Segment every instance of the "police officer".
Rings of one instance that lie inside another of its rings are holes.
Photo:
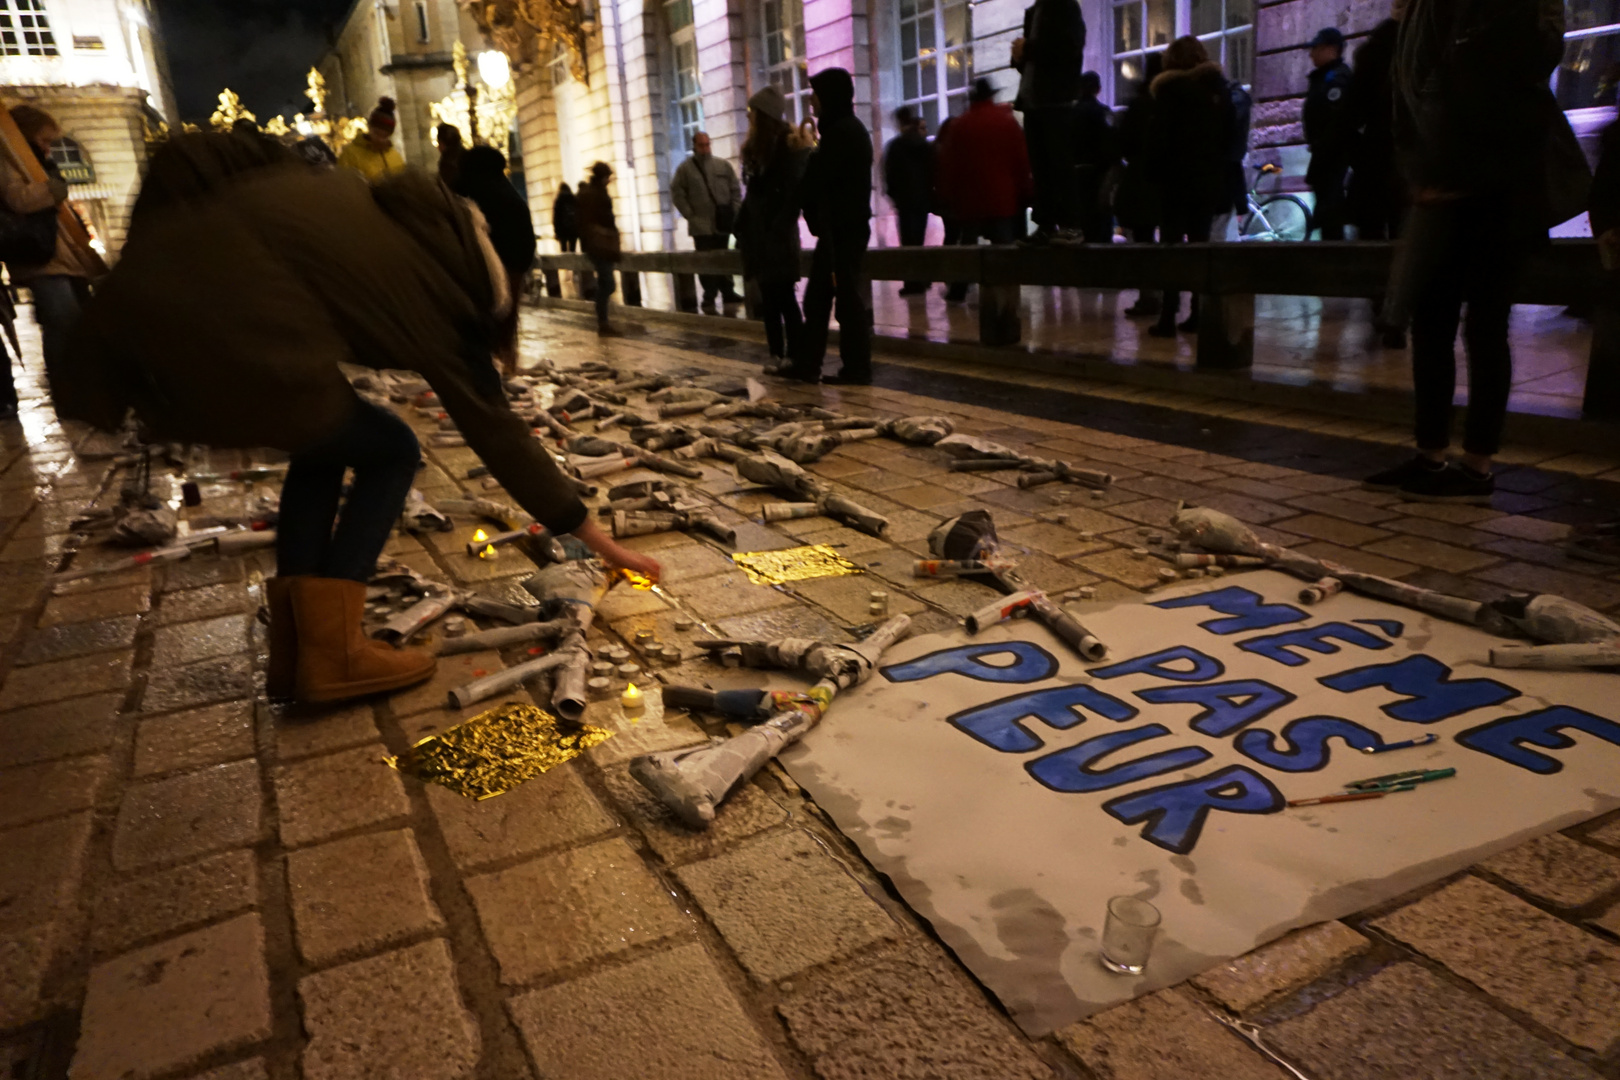
[[[1305,178],[1315,194],[1315,216],[1322,240],[1343,240],[1347,214],[1346,181],[1353,154],[1355,135],[1355,117],[1351,107],[1352,71],[1343,58],[1345,38],[1337,28],[1321,29],[1308,45],[1313,65],[1303,111],[1305,138],[1312,155]]]

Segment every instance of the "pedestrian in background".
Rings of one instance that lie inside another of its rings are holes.
[[[970,91],[968,111],[953,119],[941,141],[939,163],[941,193],[949,215],[960,223],[960,243],[971,246],[983,238],[994,244],[1011,244],[1023,234],[1023,212],[1035,190],[1024,132],[1009,107],[995,103],[995,89],[987,79],[978,78]],[[946,300],[959,303],[966,298],[968,283],[960,282],[950,284]]]
[[[6,263],[13,285],[28,286],[33,299],[35,319],[40,328],[46,373],[53,375],[60,369],[70,334],[90,296],[89,281],[104,268],[70,241],[59,220],[59,207],[67,202],[69,189],[50,153],[51,145],[62,137],[62,130],[52,115],[31,105],[18,105],[9,111],[47,178],[32,182],[7,159],[0,166],[0,201],[15,215],[34,215],[32,250],[12,254]],[[0,419],[15,419],[19,404],[8,359],[0,376]]]
[[[480,145],[464,151],[457,165],[457,176],[451,190],[474,203],[482,215],[492,244],[506,276],[513,302],[500,327],[493,352],[506,375],[516,374],[517,364],[518,300],[526,293],[528,274],[533,264],[537,243],[528,207],[506,173],[506,157],[492,146]]]
[[[785,122],[786,100],[776,87],[767,85],[749,100],[749,130],[742,153],[746,189],[738,217],[737,236],[746,278],[758,282],[761,317],[765,328],[770,358],[765,373],[778,374],[802,351],[803,324],[795,288],[800,275],[799,188],[812,148]]]
[[[1304,134],[1312,157],[1305,177],[1315,196],[1315,217],[1322,240],[1344,240],[1347,217],[1346,194],[1347,175],[1355,153],[1356,139],[1352,68],[1343,61],[1344,36],[1338,29],[1330,27],[1320,30],[1308,45],[1313,66],[1303,107]]]
[[[1391,280],[1386,321],[1398,322],[1410,303],[1416,456],[1402,465],[1366,478],[1364,488],[1396,492],[1405,500],[1488,504],[1494,491],[1493,458],[1499,448],[1513,376],[1508,334],[1513,289],[1529,255],[1547,244],[1548,227],[1580,207],[1553,204],[1554,184],[1567,169],[1585,170],[1585,161],[1548,86],[1564,51],[1562,5],[1509,0],[1456,4],[1448,0],[1409,0],[1397,34],[1394,65],[1396,149],[1414,199]],[[1456,340],[1465,305],[1468,317],[1462,327],[1468,359],[1468,407],[1460,459],[1448,462],[1456,384]],[[1550,157],[1555,146],[1574,156]]]
[[[1229,88],[1219,65],[1210,59],[1202,42],[1190,35],[1176,39],[1165,49],[1165,70],[1151,82],[1154,105],[1149,153],[1161,193],[1160,243],[1208,242],[1213,219],[1226,201],[1225,164],[1232,125]],[[1174,337],[1177,331],[1181,292],[1169,288],[1164,294],[1158,320],[1148,331],[1154,337]],[[1178,329],[1192,333],[1198,326],[1198,295],[1191,296],[1189,317]]]
[[[565,182],[560,184],[552,209],[552,222],[554,235],[562,252],[571,253],[576,250],[579,238],[579,229],[577,217],[576,197],[569,184]]]
[[[741,199],[741,188],[735,171],[729,162],[713,155],[710,137],[700,130],[693,137],[693,151],[676,170],[671,183],[671,196],[676,209],[687,222],[689,234],[697,251],[723,250],[728,247]],[[731,276],[722,274],[700,274],[703,312],[714,313],[717,296],[725,306],[740,304],[743,298],[736,293]]]
[[[589,180],[581,186],[576,201],[581,247],[594,266],[596,279],[594,296],[597,318],[597,332],[599,336],[621,336],[610,325],[608,317],[609,299],[615,288],[614,267],[622,258],[621,238],[617,227],[608,184],[613,174],[611,167],[602,161],[592,166]]]
[[[888,143],[882,156],[884,190],[896,210],[900,245],[906,247],[924,246],[927,223],[933,200],[935,164],[935,147],[927,138],[923,121],[910,106],[902,106],[893,114],[900,133]],[[928,291],[929,281],[905,281],[899,291],[900,295],[924,294]]]
[[[802,355],[794,357],[790,376],[805,382],[819,382],[835,302],[840,331],[841,372],[827,379],[828,383],[865,385],[871,382],[871,319],[869,285],[864,276],[864,258],[870,237],[873,155],[870,134],[854,113],[854,82],[847,69],[828,68],[811,77],[811,105],[817,119],[820,141],[808,160],[801,186],[801,203],[806,224],[817,240],[804,299],[805,332]]]
[[[1252,95],[1235,79],[1230,79],[1227,85],[1229,104],[1229,130],[1223,165],[1223,191],[1222,202],[1212,226],[1211,239],[1226,240],[1232,218],[1240,219],[1248,212],[1248,185],[1245,167],[1250,141],[1253,103]]]
[[[1355,137],[1351,176],[1347,188],[1347,210],[1360,240],[1397,240],[1410,198],[1398,166],[1395,145],[1392,67],[1399,24],[1394,18],[1382,21],[1353,54],[1354,89],[1352,109]],[[1381,328],[1380,343],[1389,350],[1406,348],[1406,332],[1400,328]],[[1372,298],[1373,312],[1382,311],[1382,296]]]
[[[1131,241],[1137,243],[1151,243],[1155,241],[1161,205],[1158,179],[1152,160],[1152,145],[1154,101],[1150,86],[1163,70],[1163,52],[1146,53],[1143,63],[1143,74],[1116,125],[1117,140],[1123,163],[1119,183],[1114,192],[1113,208],[1115,216]],[[1155,316],[1159,313],[1161,296],[1149,290],[1142,290],[1134,303],[1124,311],[1127,317]]]
[[[1038,228],[1031,242],[1081,242],[1079,200],[1075,179],[1074,128],[1080,94],[1086,27],[1077,0],[1036,0],[1024,13],[1023,34],[1012,43],[1012,65],[1021,75],[1014,108],[1022,113],[1035,186],[1034,219]]]
[[[1113,214],[1105,184],[1119,158],[1112,122],[1112,111],[1100,101],[1101,79],[1097,72],[1085,72],[1081,81],[1081,95],[1077,106],[1075,137],[1080,225],[1084,240],[1094,243],[1111,243],[1113,236]]]
[[[404,170],[405,162],[392,141],[397,123],[395,100],[384,95],[367,119],[367,132],[346,144],[338,160],[339,166],[360,172],[369,181],[375,182],[387,176]]]
[[[463,142],[461,132],[455,125],[447,123],[439,123],[435,130],[436,149],[439,155],[437,169],[440,178],[454,189],[457,179],[460,163],[467,150]]]

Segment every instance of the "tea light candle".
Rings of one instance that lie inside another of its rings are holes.
[[[643,703],[643,692],[632,683],[629,683],[621,694],[621,705],[626,709],[639,709]]]

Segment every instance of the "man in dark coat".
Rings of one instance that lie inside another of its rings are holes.
[[[506,174],[506,157],[493,146],[481,145],[463,151],[456,166],[452,189],[478,206],[488,227],[491,241],[507,274],[509,290],[514,300],[509,313],[502,322],[495,352],[507,375],[516,374],[517,357],[516,338],[518,316],[517,298],[524,293],[528,274],[534,260],[537,244],[529,208]]]
[[[1527,257],[1546,241],[1550,217],[1547,152],[1554,122],[1564,124],[1547,83],[1564,52],[1564,13],[1557,0],[1409,0],[1395,43],[1396,148],[1414,200],[1391,281],[1385,323],[1398,325],[1410,309],[1416,456],[1404,464],[1366,478],[1362,486],[1416,501],[1488,503],[1494,491],[1492,460],[1499,448],[1513,376],[1508,331],[1514,285]],[[1461,323],[1468,357],[1468,404],[1461,458],[1448,462],[1456,384],[1455,343]]]
[[[935,148],[926,137],[923,122],[910,106],[901,106],[894,115],[900,133],[886,145],[883,157],[883,175],[885,192],[896,209],[900,245],[908,247],[919,247],[924,245],[927,222],[934,196]],[[925,281],[908,281],[901,284],[900,295],[922,294],[928,291],[929,283]]]
[[[1220,66],[1209,58],[1202,42],[1190,35],[1174,40],[1165,51],[1165,70],[1150,84],[1154,100],[1149,158],[1161,192],[1160,243],[1208,242],[1214,216],[1227,204],[1225,164],[1232,123],[1229,88]],[[1158,321],[1148,330],[1152,336],[1173,337],[1178,327],[1180,291],[1166,290]],[[1198,298],[1194,293],[1189,317],[1178,329],[1190,332],[1197,330]]]
[[[1145,55],[1143,74],[1121,116],[1117,118],[1115,129],[1123,166],[1113,205],[1114,215],[1133,243],[1154,242],[1160,213],[1159,183],[1152,159],[1153,112],[1154,104],[1151,85],[1163,69],[1163,52],[1152,52]],[[1161,296],[1149,290],[1141,290],[1135,302],[1123,312],[1128,317],[1156,316],[1161,308]]]
[[[1081,97],[1077,106],[1075,137],[1080,226],[1084,239],[1089,243],[1111,243],[1113,236],[1113,216],[1111,207],[1107,204],[1104,188],[1105,180],[1119,159],[1111,111],[1100,99],[1101,79],[1096,72],[1087,72],[1082,76]]]
[[[1014,108],[1022,113],[1035,185],[1034,218],[1039,229],[1033,242],[1077,242],[1081,240],[1079,199],[1076,185],[1074,131],[1077,103],[1080,97],[1086,27],[1077,0],[1037,0],[1024,12],[1023,35],[1012,43],[1012,65],[1021,76]]]
[[[820,143],[810,156],[801,185],[804,220],[817,241],[804,299],[805,326],[802,355],[795,357],[789,375],[810,383],[820,382],[830,320],[835,302],[840,330],[841,371],[828,382],[865,385],[871,382],[871,319],[869,287],[862,269],[870,235],[873,154],[870,134],[854,113],[854,82],[847,69],[828,68],[811,77],[812,106],[817,118]]]
[[[1343,240],[1347,217],[1346,180],[1355,151],[1356,139],[1352,68],[1343,61],[1344,35],[1332,27],[1320,30],[1308,45],[1313,66],[1303,108],[1304,135],[1312,156],[1305,176],[1315,195],[1315,216],[1322,240]]]
[[[614,267],[622,258],[621,240],[608,187],[613,174],[611,167],[604,162],[596,162],[592,167],[589,180],[581,185],[575,203],[582,250],[591,260],[595,269],[595,289],[594,298],[598,324],[597,331],[600,336],[622,336],[610,326],[608,317],[609,299],[615,288]]]
[[[227,135],[175,135],[152,160],[120,261],[93,298],[70,345],[64,377],[50,380],[59,415],[119,431],[131,409],[155,441],[284,449],[290,456],[277,533],[277,577],[270,582],[269,693],[316,703],[381,692],[427,679],[435,669],[431,655],[371,643],[360,629],[367,582],[401,512],[421,458],[414,434],[393,411],[359,398],[342,371],[344,363],[414,371],[424,378],[474,450],[523,509],[555,533],[571,532],[608,561],[645,573],[644,558],[618,546],[591,521],[572,486],[507,402],[489,354],[505,291],[488,267],[493,254],[460,200],[435,177],[410,169],[369,186],[343,170],[315,173],[296,160],[248,159]],[[343,499],[345,472],[353,469],[353,483]]]

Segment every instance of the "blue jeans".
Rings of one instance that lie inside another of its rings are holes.
[[[35,319],[41,330],[43,356],[48,380],[54,383],[63,371],[62,363],[69,336],[79,318],[88,296],[88,284],[83,278],[65,275],[47,275],[34,278],[27,283],[33,295]],[[5,376],[0,382],[0,404],[13,405],[17,399],[8,364]]]
[[[359,399],[345,427],[318,445],[292,455],[282,491],[276,545],[279,576],[307,575],[367,582],[403,508],[421,460],[419,444],[413,431],[392,411]],[[353,484],[339,514],[345,470],[353,468]]]

